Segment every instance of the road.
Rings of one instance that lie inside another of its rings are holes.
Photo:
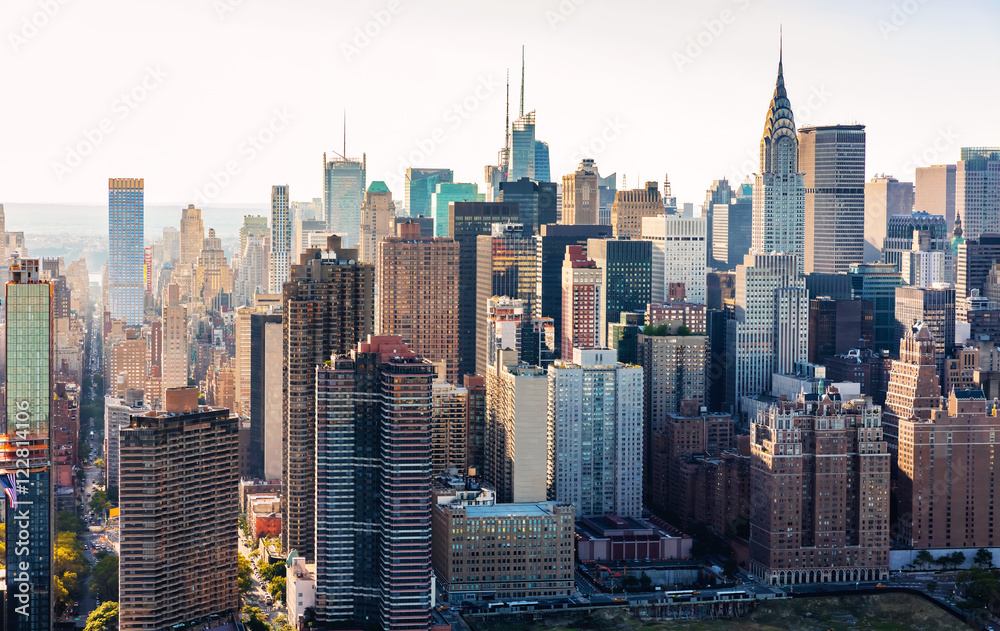
[[[286,608],[279,604],[272,606],[267,605],[266,598],[268,595],[266,587],[258,578],[256,573],[252,573],[251,578],[252,585],[251,590],[244,598],[245,602],[261,609],[268,618],[269,623],[274,625],[278,616],[282,614],[287,614]],[[250,550],[247,548],[241,535],[239,539],[238,549],[240,554],[250,559],[252,567],[254,560],[249,556]]]

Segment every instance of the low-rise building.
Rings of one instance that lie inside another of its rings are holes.
[[[594,561],[602,562],[613,561],[626,561],[636,559],[655,561],[690,558],[692,539],[676,530],[666,528],[641,519],[614,515],[583,516],[576,523],[576,538],[578,558],[583,562]]]
[[[444,504],[435,504],[432,513],[432,561],[439,586],[451,603],[468,600],[489,599],[503,600],[543,596],[571,595],[575,590],[574,567],[574,527],[575,513],[573,505],[554,502],[520,503],[492,505],[469,505],[458,499]]]
[[[281,525],[280,496],[276,494],[254,494],[247,497],[247,505],[246,518],[251,540],[256,541],[261,537],[278,537],[281,533]]]
[[[289,623],[298,629],[303,628],[305,609],[315,606],[316,584],[316,569],[314,564],[307,564],[305,559],[295,556],[290,559],[290,563],[286,570],[286,596],[287,616]]]

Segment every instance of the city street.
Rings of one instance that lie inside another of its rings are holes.
[[[256,572],[251,572],[251,578],[252,586],[250,592],[244,596],[244,603],[260,608],[264,612],[268,619],[269,623],[274,624],[277,617],[286,612],[285,606],[279,605],[268,605],[266,600],[268,595],[267,588],[258,578]],[[249,556],[250,551],[245,545],[242,535],[239,540],[238,549],[240,554],[247,557],[251,562],[251,566],[254,567],[254,559]]]

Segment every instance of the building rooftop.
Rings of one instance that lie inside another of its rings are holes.
[[[531,517],[537,516],[542,517],[555,515],[554,510],[559,504],[555,502],[546,502],[530,503],[523,503],[498,504],[490,506],[453,506],[457,508],[464,508],[467,518],[514,517],[526,516]]]

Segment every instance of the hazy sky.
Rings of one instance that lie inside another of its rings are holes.
[[[405,166],[453,167],[457,180],[483,182],[483,166],[494,161],[503,141],[505,70],[510,68],[512,115],[518,112],[521,43],[527,50],[526,110],[537,110],[537,137],[550,144],[553,180],[573,170],[582,155],[596,158],[602,174],[626,174],[628,187],[669,174],[678,200],[700,203],[713,178],[740,178],[757,169],[757,148],[777,66],[779,22],[783,24],[785,78],[797,125],[864,122],[868,127],[867,171],[911,179],[915,165],[956,161],[960,146],[1000,145],[999,3],[994,0],[719,1],[543,0],[517,2],[285,0],[7,0],[0,5],[5,124],[0,129],[0,202],[106,203],[107,177],[144,177],[149,203],[266,203],[272,183],[289,183],[294,200],[321,196],[321,153],[342,148],[343,111],[347,108],[347,154],[368,153],[368,180],[383,179],[400,200]]]

